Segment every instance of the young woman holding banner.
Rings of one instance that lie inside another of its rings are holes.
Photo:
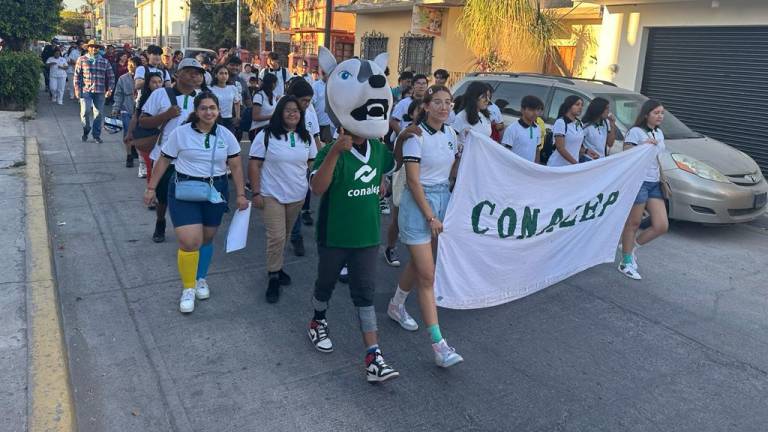
[[[449,367],[464,360],[443,338],[439,326],[434,292],[435,258],[438,236],[443,230],[442,223],[450,197],[449,179],[455,176],[458,165],[458,139],[454,130],[446,125],[452,105],[452,95],[445,86],[432,86],[427,91],[422,101],[422,111],[415,122],[422,129],[421,136],[411,136],[403,145],[402,153],[406,177],[406,187],[401,196],[398,219],[401,241],[408,246],[411,260],[406,267],[401,281],[413,280],[415,276],[422,315],[430,335],[436,364],[441,367]],[[415,331],[419,326],[407,313],[404,304],[411,287],[399,285],[388,307],[388,315],[406,330]]]
[[[629,215],[622,234],[622,260],[618,267],[619,272],[632,279],[641,280],[635,255],[636,249],[645,244],[666,233],[668,229],[668,221],[663,189],[661,172],[657,157],[648,168],[642,185]],[[664,135],[659,126],[662,122],[664,117],[664,109],[660,102],[653,100],[648,100],[642,106],[633,127],[629,130],[624,141],[624,150],[643,145],[652,145],[656,146],[657,155],[665,150]],[[637,234],[645,209],[649,212],[652,225],[637,236]]]
[[[554,139],[555,148],[547,163],[548,166],[566,166],[579,163],[582,147],[584,140],[584,130],[581,121],[577,118],[581,115],[583,108],[583,100],[578,96],[572,95],[567,97],[560,106],[558,113],[558,117],[552,128]]]

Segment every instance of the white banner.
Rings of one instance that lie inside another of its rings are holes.
[[[440,235],[436,273],[435,292],[438,306],[455,309],[470,309],[488,307],[518,299],[543,289],[595,265],[614,260],[617,245],[627,216],[641,185],[649,163],[656,157],[657,149],[652,146],[644,146],[591,162],[563,167],[547,167],[526,161],[487,137],[472,132],[465,145],[457,181],[444,222],[444,232]]]

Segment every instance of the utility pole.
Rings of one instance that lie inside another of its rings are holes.
[[[331,28],[332,24],[333,4],[333,0],[325,0],[325,17],[324,40],[324,47],[332,51],[331,49]]]
[[[160,8],[159,29],[158,44],[162,49],[163,45],[163,23],[164,7],[163,0],[160,0]]]
[[[237,10],[236,13],[236,47],[237,55],[239,58],[239,51],[241,47],[241,0],[237,0],[236,3]]]

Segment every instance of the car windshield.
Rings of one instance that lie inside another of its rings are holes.
[[[607,93],[603,94],[595,94],[595,96],[607,99],[618,122],[625,126],[627,130],[633,125],[641,106],[648,98],[640,94],[622,93]],[[664,133],[665,138],[670,139],[701,138],[702,135],[690,129],[670,112],[665,110],[664,119],[660,127]]]

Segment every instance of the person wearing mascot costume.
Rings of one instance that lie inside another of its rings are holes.
[[[317,278],[312,299],[315,314],[309,325],[308,335],[317,350],[326,353],[332,352],[333,346],[329,335],[326,311],[340,271],[344,265],[348,264],[350,294],[357,313],[366,349],[365,361],[366,379],[372,383],[381,382],[398,377],[399,373],[386,364],[379,348],[374,300],[374,283],[380,239],[379,197],[386,189],[385,176],[394,169],[393,155],[379,139],[387,133],[392,97],[384,72],[388,59],[386,52],[379,55],[374,60],[350,59],[338,64],[331,52],[320,46],[319,53],[319,64],[327,75],[326,110],[331,120],[339,130],[339,137],[319,152],[313,165],[310,184],[313,193],[321,196],[316,229],[319,262]]]

